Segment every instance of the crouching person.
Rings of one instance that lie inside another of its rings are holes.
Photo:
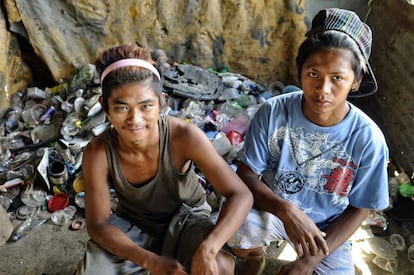
[[[82,166],[85,183],[85,205],[87,228],[91,238],[88,242],[86,252],[78,267],[77,274],[190,274],[234,274],[234,260],[224,245],[242,223],[253,203],[253,197],[244,183],[216,151],[204,133],[197,127],[177,118],[160,114],[164,100],[162,92],[162,77],[156,55],[151,56],[151,52],[134,44],[127,44],[108,49],[102,53],[96,67],[101,79],[102,94],[100,101],[111,123],[108,129],[89,143],[84,152]],[[199,168],[217,192],[227,197],[216,224],[210,221],[210,208],[206,202],[205,194],[193,169],[193,163]],[[115,213],[111,215],[110,187],[114,188],[119,202]]]
[[[302,90],[272,98],[263,104],[253,118],[247,133],[237,172],[254,194],[255,205],[242,226],[228,243],[236,254],[245,259],[242,274],[260,274],[264,266],[264,247],[277,240],[288,240],[296,250],[299,257],[294,261],[282,267],[280,274],[355,274],[349,241],[350,236],[355,232],[367,216],[369,209],[381,210],[388,206],[388,180],[387,172],[388,150],[383,134],[377,125],[357,107],[347,101],[347,97],[372,95],[377,89],[377,84],[368,60],[371,49],[371,29],[352,12],[340,9],[327,9],[319,12],[312,21],[312,27],[305,40],[301,45],[296,59]]]

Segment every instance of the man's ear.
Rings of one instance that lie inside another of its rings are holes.
[[[98,100],[99,100],[99,104],[100,103],[102,107],[104,107],[103,97],[101,95]],[[105,108],[103,108],[104,110],[106,112]]]
[[[351,90],[351,91],[355,91],[359,90],[360,84],[362,80],[362,77],[361,79],[355,80],[352,85]]]
[[[99,102],[103,108],[104,111],[108,120],[109,120],[109,115],[107,111],[107,105],[105,108],[103,98],[101,95],[98,100],[99,100]]]
[[[167,107],[167,105],[168,95],[166,93],[162,92],[160,98],[160,109],[162,110]]]

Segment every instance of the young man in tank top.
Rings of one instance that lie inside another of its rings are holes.
[[[162,75],[159,69],[163,64],[157,63],[158,58],[155,54],[134,44],[127,44],[108,49],[101,54],[96,67],[101,79],[102,92],[101,103],[111,123],[111,127],[106,132],[92,140],[84,151],[82,168],[85,181],[85,199],[87,228],[91,239],[87,244],[87,250],[78,268],[78,274],[185,274],[234,274],[234,258],[222,247],[242,223],[252,205],[253,199],[249,190],[232,169],[216,151],[207,137],[199,128],[180,119],[160,114],[164,99],[162,93]],[[206,201],[206,197],[195,173],[193,163],[200,169],[214,189],[226,198],[217,221],[214,225],[210,219],[210,208]],[[119,202],[115,213],[111,214],[110,186],[115,189]]]

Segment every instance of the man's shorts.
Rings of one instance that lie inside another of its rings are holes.
[[[185,225],[178,233],[173,231],[174,237],[169,236],[167,240],[171,241],[176,238],[174,247],[169,247],[169,254],[173,253],[175,256],[167,255],[176,259],[189,271],[191,267],[191,263],[192,257],[199,245],[207,236],[211,231],[214,225],[208,214],[196,215],[189,213],[185,218]],[[91,240],[88,240],[86,251],[83,258],[79,263],[77,273],[75,274],[97,274],[101,275],[112,274],[149,274],[148,271],[128,260],[122,259],[110,253]],[[110,223],[116,226],[121,230],[135,243],[139,246],[162,256],[163,244],[163,238],[156,238],[142,231],[141,229],[118,216],[112,215],[110,218]]]
[[[245,220],[238,230],[227,243],[229,247],[241,249],[250,249],[260,247],[269,246],[271,242],[283,240],[290,242],[286,232],[282,221],[276,216],[265,211],[262,211],[252,208]],[[355,273],[350,244],[348,241],[334,251],[331,251],[329,255],[325,258],[315,270],[313,274],[350,274],[354,275]]]

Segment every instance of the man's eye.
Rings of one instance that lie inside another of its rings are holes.
[[[142,104],[142,109],[145,110],[149,110],[154,106],[151,104],[144,104],[143,106]]]
[[[332,79],[338,81],[344,79],[340,76],[335,76],[331,77],[334,78]]]
[[[318,76],[318,74],[314,72],[310,72],[308,73],[309,77],[313,78],[317,78]]]
[[[125,112],[128,111],[128,107],[124,106],[116,106],[114,107],[115,111],[121,112]]]

